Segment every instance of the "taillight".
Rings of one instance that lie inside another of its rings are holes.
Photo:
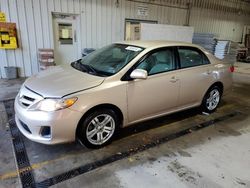
[[[235,68],[232,64],[232,66],[230,66],[229,70],[231,70],[229,71],[233,73],[235,69]]]

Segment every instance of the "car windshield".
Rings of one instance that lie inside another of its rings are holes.
[[[112,44],[97,50],[86,56],[79,61],[80,65],[80,66],[85,67],[82,69],[86,71],[86,72],[101,76],[110,76],[115,74],[119,71],[126,65],[134,58],[144,49],[140,47],[139,47],[122,44]]]

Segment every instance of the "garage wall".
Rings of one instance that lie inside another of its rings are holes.
[[[244,25],[250,24],[250,15],[240,15],[234,12],[234,9],[223,9],[223,4],[213,12],[211,10],[216,7],[205,4],[209,2],[215,3],[215,0],[208,1],[204,0],[199,1],[195,0],[147,0],[143,1],[121,0],[33,0],[0,0],[0,11],[5,12],[8,21],[17,23],[19,44],[20,48],[13,50],[0,50],[0,78],[5,77],[4,66],[15,66],[19,67],[19,76],[29,76],[38,72],[37,51],[38,48],[53,48],[52,16],[51,12],[57,12],[78,14],[80,17],[80,25],[81,39],[80,44],[81,48],[92,47],[97,48],[115,41],[119,41],[124,39],[124,22],[125,18],[151,20],[157,21],[161,24],[183,25],[187,23],[188,7],[188,2],[192,4],[189,21],[190,25],[195,27],[195,31],[206,32],[213,32],[226,39],[231,39],[239,42],[241,38],[241,31]],[[148,10],[148,16],[138,16],[137,11],[139,6],[145,6]],[[234,3],[229,6],[235,7]],[[237,0],[229,0],[235,2]]]
[[[195,32],[208,32],[215,33],[218,38],[223,39],[231,40],[237,42],[241,42],[242,40],[242,36],[244,25],[246,25],[250,23],[250,15],[239,15],[238,13],[234,13],[222,11],[207,10],[207,9],[192,8],[191,12],[190,21],[190,25],[194,27],[195,28]],[[202,16],[202,20],[200,19]]]
[[[5,77],[4,66],[15,66],[19,67],[19,76],[29,76],[38,72],[37,51],[38,48],[53,48],[53,42],[52,21],[51,12],[58,12],[79,14],[81,27],[81,48],[92,47],[97,48],[115,41],[119,41],[124,39],[124,22],[125,18],[155,20],[161,23],[168,23],[182,25],[185,23],[186,10],[184,9],[164,7],[156,5],[148,5],[149,13],[147,17],[137,16],[137,6],[143,4],[141,3],[133,2],[122,0],[117,7],[116,0],[10,0],[0,0],[0,10],[6,13],[7,21],[15,22],[17,25],[19,44],[20,48],[16,50],[0,50],[0,60],[1,64],[0,71],[0,77]]]

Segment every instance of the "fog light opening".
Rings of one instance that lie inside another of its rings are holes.
[[[48,126],[43,126],[41,129],[41,136],[45,138],[51,138],[51,128]]]

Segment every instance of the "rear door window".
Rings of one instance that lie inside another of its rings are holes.
[[[189,48],[181,47],[179,48],[178,49],[179,56],[180,62],[180,66],[181,68],[185,68],[197,66],[207,64],[209,64],[209,62],[205,55],[199,50],[195,48]]]

